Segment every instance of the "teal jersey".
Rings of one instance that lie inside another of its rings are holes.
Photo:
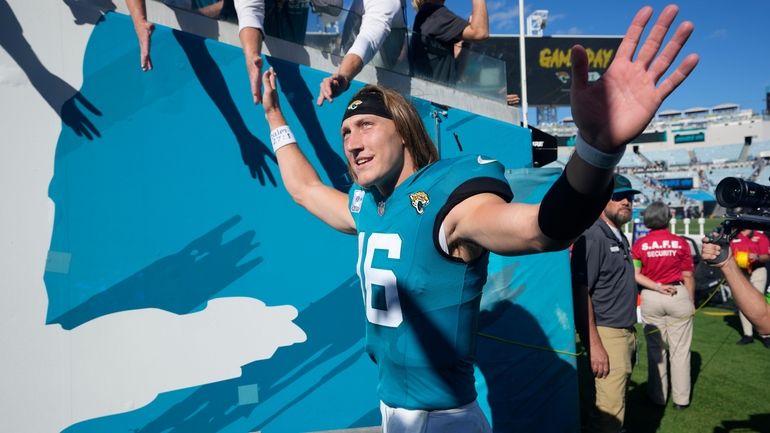
[[[367,351],[379,368],[378,393],[382,401],[390,406],[410,409],[433,410],[454,408],[474,401],[476,397],[473,363],[477,320],[482,289],[487,277],[488,253],[469,263],[450,256],[442,249],[440,227],[446,214],[457,204],[467,198],[480,193],[494,193],[509,202],[513,197],[500,163],[480,156],[467,156],[438,161],[418,171],[399,185],[389,197],[382,197],[375,188],[367,189],[354,185],[349,194],[350,210],[357,228],[359,255],[356,269],[360,279],[367,319]]]

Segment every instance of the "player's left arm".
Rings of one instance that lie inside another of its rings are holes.
[[[538,225],[538,214],[541,206],[537,204],[507,203],[503,198],[491,193],[482,193],[470,197],[457,204],[447,215],[443,222],[447,243],[452,251],[452,246],[474,244],[493,252],[504,255],[515,255],[563,249],[569,246],[573,239],[556,241],[544,235]]]
[[[579,155],[573,154],[563,173],[550,188],[539,204],[508,203],[501,195],[483,192],[471,196],[454,206],[443,221],[448,246],[475,244],[487,250],[503,255],[515,255],[560,250],[566,248],[586,229],[594,223],[610,198],[613,185],[613,168],[598,168],[584,161]]]
[[[691,22],[682,22],[666,45],[662,44],[678,12],[678,7],[671,5],[664,9],[641,46],[642,36],[652,14],[652,7],[643,7],[634,17],[611,65],[599,80],[589,83],[587,52],[578,44],[572,48],[572,68],[571,103],[573,116],[578,129],[576,149],[562,175],[550,189],[540,205],[508,204],[501,198],[486,193],[471,197],[457,205],[447,216],[444,227],[449,245],[471,242],[497,253],[509,255],[563,249],[595,221],[610,198],[614,169],[629,142],[641,134],[668,95],[685,80],[698,62],[698,56],[690,53],[667,78],[661,81],[694,29]]]

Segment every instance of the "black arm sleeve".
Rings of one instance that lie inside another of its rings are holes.
[[[598,191],[594,194],[583,194],[575,190],[569,183],[564,171],[551,188],[547,192],[542,201],[538,216],[538,223],[541,231],[549,238],[555,240],[571,240],[578,236],[594,223],[607,204],[613,189],[612,181],[604,191]]]

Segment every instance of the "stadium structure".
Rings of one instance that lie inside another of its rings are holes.
[[[684,110],[662,110],[641,135],[630,144],[618,167],[618,171],[628,176],[634,186],[643,193],[636,198],[640,206],[655,200],[662,200],[677,210],[678,216],[691,217],[718,215],[723,211],[716,203],[714,193],[715,186],[726,177],[736,177],[766,185],[770,184],[770,118],[767,110],[759,114],[750,109],[742,109],[738,104],[726,103],[709,108],[697,107]],[[550,166],[564,166],[574,150],[574,138],[577,130],[571,118],[564,118],[560,122],[538,126],[543,130],[557,137],[559,143],[557,160]]]

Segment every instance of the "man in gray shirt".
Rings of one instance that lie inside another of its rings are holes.
[[[595,405],[588,421],[588,432],[619,433],[623,424],[627,383],[631,373],[636,341],[634,326],[636,322],[636,300],[637,290],[629,243],[620,230],[623,225],[631,220],[633,196],[640,191],[631,188],[631,182],[624,176],[616,175],[612,197],[597,221],[577,239],[574,245],[571,258],[576,324],[583,344],[588,350],[595,388]]]

